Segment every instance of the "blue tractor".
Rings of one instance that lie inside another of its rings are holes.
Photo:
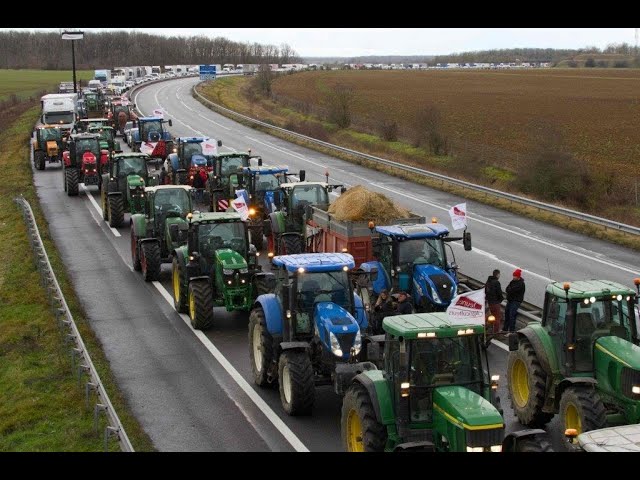
[[[154,158],[158,157],[164,159],[173,148],[173,138],[170,132],[164,128],[164,124],[167,123],[172,127],[172,120],[165,120],[161,117],[142,117],[138,119],[138,129],[134,131],[132,137],[133,151],[144,153]],[[161,139],[164,143],[164,147],[162,152],[158,152],[157,146]]]
[[[343,253],[313,253],[279,256],[273,257],[272,264],[275,275],[275,292],[258,296],[251,311],[248,332],[250,360],[255,383],[260,386],[279,385],[280,398],[284,410],[290,415],[307,415],[311,413],[315,399],[315,386],[333,385],[336,393],[343,394],[355,376],[363,371],[376,368],[371,362],[357,362],[363,343],[362,333],[367,327],[367,319],[361,299],[356,295],[351,287],[349,272],[355,265],[353,256]]]
[[[180,184],[193,186],[193,180],[195,175],[202,169],[206,171],[208,176],[214,171],[215,159],[218,153],[217,147],[222,146],[222,141],[209,138],[210,137],[178,137],[175,139],[173,152],[169,154],[165,163],[167,174],[169,174],[173,184]]]
[[[451,248],[449,245],[450,259],[444,246],[449,242],[463,240],[464,250],[471,250],[471,234],[465,231],[462,237],[449,237],[449,229],[434,218],[430,224],[379,226],[373,226],[374,231],[380,236],[372,239],[373,256],[378,260],[363,263],[360,268],[365,271],[376,269],[379,273],[372,285],[374,294],[378,295],[383,288],[392,291],[407,291],[411,297],[416,310],[421,312],[444,311],[457,294],[458,286],[457,265]]]

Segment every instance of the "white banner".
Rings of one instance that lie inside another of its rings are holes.
[[[236,211],[241,215],[243,221],[247,220],[249,216],[249,213],[247,205],[244,199],[242,198],[236,198],[231,201],[231,204]]]
[[[158,142],[145,142],[143,141],[140,146],[140,152],[149,155],[151,155],[155,148]]]
[[[463,229],[467,227],[466,207],[466,202],[453,206],[449,211],[450,215],[453,229],[456,230]]]
[[[218,153],[216,140],[211,139],[213,140],[207,140],[202,142],[202,154],[206,156],[217,155]]]
[[[155,117],[164,118],[164,113],[163,109],[154,109],[153,112],[153,116]]]
[[[446,310],[447,316],[452,325],[468,324],[481,325],[485,325],[485,290],[484,289],[469,292],[456,296],[452,301],[450,305]]]

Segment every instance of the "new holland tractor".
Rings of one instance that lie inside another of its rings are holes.
[[[186,244],[172,251],[173,260],[172,273],[174,305],[178,312],[189,314],[193,328],[204,330],[210,328],[214,321],[214,306],[222,306],[228,311],[248,311],[252,307],[256,294],[269,291],[271,274],[263,272],[257,262],[257,254],[254,246],[249,243],[247,226],[238,213],[207,213],[187,214],[187,224],[179,224],[175,238],[187,238]]]
[[[44,170],[47,162],[52,163],[56,163],[60,161],[62,153],[66,145],[66,141],[63,142],[62,130],[58,127],[54,125],[41,125],[36,128],[32,139],[33,155],[33,160],[35,168],[39,170]]]
[[[82,183],[86,186],[93,185],[99,186],[100,182],[100,175],[99,170],[102,157],[107,153],[100,150],[98,134],[71,134],[68,141],[68,150],[63,151],[63,170],[62,168],[64,190],[68,196],[78,196],[79,184]]]
[[[164,120],[162,117],[142,117],[138,119],[138,130],[133,132],[132,142],[134,151],[144,153],[152,157],[158,157],[164,160],[173,149],[173,138],[169,131],[165,129],[165,123],[172,127],[172,120]],[[162,148],[158,147],[161,141]],[[164,151],[159,152],[160,149]]]
[[[586,280],[569,283],[555,282],[547,285],[541,323],[534,322],[509,336],[508,379],[512,408],[522,425],[541,427],[551,420],[558,413],[562,430],[574,428],[577,434],[607,426],[640,423],[640,352],[636,311],[636,292],[620,284],[605,280]]]
[[[424,451],[469,452],[551,451],[544,430],[537,429],[515,432],[505,437],[505,426],[497,390],[499,375],[491,376],[487,356],[481,347],[484,326],[471,323],[466,319],[450,320],[444,312],[388,316],[383,320],[384,338],[384,351],[382,369],[369,369],[354,377],[343,399],[341,418],[341,431],[344,448],[348,451],[360,452],[420,450]],[[367,344],[368,360],[378,361],[380,341]]]
[[[173,152],[168,155],[164,165],[167,173],[172,179],[171,183],[178,185],[193,185],[193,178],[200,168],[204,168],[208,175],[213,173],[215,161],[214,157],[217,153],[217,147],[222,146],[222,142],[208,137],[177,137],[174,142]]]
[[[310,415],[315,402],[315,387],[322,385],[332,385],[337,394],[342,394],[355,375],[367,369],[376,368],[371,362],[359,362],[358,357],[363,343],[362,332],[367,326],[367,320],[361,300],[352,290],[348,271],[354,267],[354,259],[349,253],[312,253],[273,257],[272,262],[275,273],[275,292],[258,296],[250,315],[248,336],[250,361],[255,383],[260,386],[278,385],[283,409],[290,415]]]
[[[192,212],[192,188],[188,186],[179,186],[164,185],[145,188],[145,205],[144,212],[131,215],[130,226],[132,263],[135,271],[141,271],[145,281],[156,281],[160,275],[162,263],[171,263],[173,252],[187,241],[184,232],[180,238],[179,225],[187,225],[187,215]]]
[[[341,193],[345,192],[347,188],[342,185],[332,185],[325,182],[305,182],[305,171],[299,173],[300,182],[282,183],[278,191],[274,196],[276,211],[269,213],[271,233],[269,240],[269,249],[276,255],[300,253],[304,251],[304,239],[306,224],[307,206],[319,206],[326,210],[330,204],[329,193],[339,188]]]
[[[145,194],[144,190],[148,180],[147,162],[150,157],[141,153],[118,153],[109,157],[108,172],[102,176],[101,187],[101,195],[103,218],[112,227],[116,228],[121,226],[124,221],[124,213],[129,212],[133,214],[144,212],[145,204]]]

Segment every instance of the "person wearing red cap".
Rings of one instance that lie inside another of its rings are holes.
[[[522,270],[518,268],[513,271],[513,278],[506,288],[507,302],[505,309],[505,317],[504,330],[510,332],[515,332],[517,312],[524,298],[525,290],[525,284],[522,278]]]

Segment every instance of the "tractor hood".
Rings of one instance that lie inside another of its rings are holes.
[[[492,445],[501,443],[504,426],[503,418],[493,404],[476,393],[464,387],[455,385],[435,387],[433,394],[434,412],[434,423],[438,423],[435,415],[440,416],[445,422],[456,426],[467,431],[478,431],[499,430],[500,434],[496,443],[488,442]]]
[[[433,304],[444,307],[448,306],[457,293],[457,288],[455,280],[444,270],[436,266],[428,264],[418,264],[414,266],[413,275],[413,286],[414,290],[418,295],[414,297],[414,301],[421,297],[425,297],[431,300]]]
[[[354,344],[360,329],[356,319],[346,310],[340,306],[330,301],[324,302],[319,302],[314,305],[314,319],[324,347],[329,352],[337,352],[337,346],[343,354],[335,356],[345,361],[349,358],[350,350]],[[334,335],[338,345],[333,341],[333,349],[330,332]]]
[[[55,141],[47,141],[46,144],[47,155],[49,156],[53,156],[58,154],[59,146],[58,148],[58,143]]]
[[[236,269],[247,268],[247,262],[240,254],[233,250],[226,248],[222,249],[215,250],[215,255],[216,261],[220,263],[224,269]]]
[[[137,175],[130,175],[128,176],[127,177],[127,184],[129,188],[129,189],[133,189],[137,187],[143,187],[145,186],[145,182],[143,178],[141,176]]]
[[[199,154],[195,154],[191,156],[191,166],[200,167],[206,167],[207,165],[207,160],[205,156]]]
[[[607,364],[614,362],[621,364],[623,366],[636,370],[640,370],[640,348],[632,343],[626,340],[616,336],[607,336],[596,339],[594,352],[596,365]]]

